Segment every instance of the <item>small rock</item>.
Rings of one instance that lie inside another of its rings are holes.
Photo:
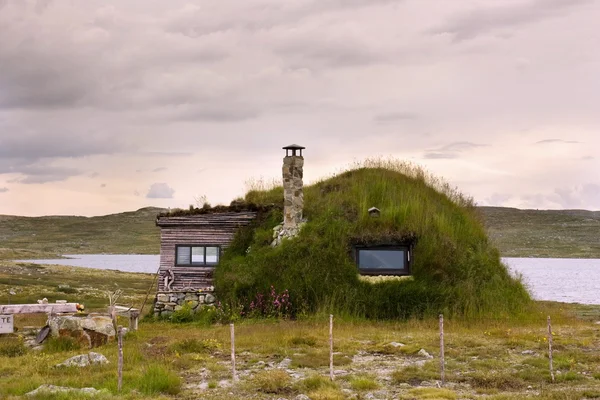
[[[397,342],[391,342],[390,345],[394,347],[404,347],[405,345],[405,344]]]
[[[169,295],[165,294],[159,294],[157,297],[157,301],[164,303],[166,303],[170,301],[170,299]]]
[[[226,388],[231,386],[231,382],[230,382],[227,380],[222,380],[218,382],[218,387],[222,388]]]
[[[285,358],[278,364],[278,368],[283,368],[283,369],[287,368],[291,365],[292,361],[290,358]]]
[[[334,375],[339,375],[341,376],[346,375],[349,373],[345,370],[334,370]]]
[[[422,349],[421,348],[417,354],[419,354],[418,355],[429,359],[433,359],[433,356],[426,351],[427,350]]]
[[[84,354],[75,356],[68,359],[62,363],[56,365],[56,367],[74,367],[72,366],[81,367],[85,367],[90,365],[101,364],[105,364],[109,363],[108,359],[104,355],[97,353],[91,352],[88,354]]]
[[[520,353],[523,355],[533,355],[536,353],[532,350],[525,350]]]
[[[530,385],[528,385],[527,388],[529,390],[533,389],[534,388]]]
[[[303,394],[301,394],[297,395],[294,399],[295,400],[310,400],[310,399],[307,395]]]
[[[207,294],[204,299],[205,303],[210,304],[214,303],[216,300],[215,296],[211,294]]]
[[[25,394],[25,396],[31,397],[32,396],[36,396],[40,394],[57,393],[65,393],[76,392],[85,394],[90,395],[94,395],[102,392],[94,388],[89,387],[83,388],[75,388],[58,386],[46,384],[44,384],[32,391]]]

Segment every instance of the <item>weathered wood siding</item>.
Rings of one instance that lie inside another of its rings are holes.
[[[221,250],[220,258],[225,248],[230,244],[237,230],[241,227],[248,225],[256,216],[256,212],[227,212],[225,213],[205,214],[174,217],[158,217],[157,224],[161,229],[160,267],[158,286],[158,291],[165,290],[164,283],[168,268],[172,269],[175,277],[174,281],[171,286],[173,290],[181,290],[185,288],[192,288],[196,289],[208,287],[213,285],[213,275],[214,267],[205,266],[201,267],[193,266],[179,267],[175,266],[176,256],[176,246],[181,245],[219,246]]]

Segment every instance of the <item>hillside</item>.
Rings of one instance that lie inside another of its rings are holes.
[[[11,258],[44,257],[62,254],[117,253],[157,254],[159,250],[159,231],[154,224],[155,216],[164,209],[147,207],[135,211],[96,217],[59,216],[37,217],[28,217],[0,215],[0,258]],[[568,210],[521,210],[513,208],[493,207],[477,207],[484,221],[490,237],[504,257],[561,257],[600,258],[600,211]]]
[[[147,207],[134,211],[95,217],[67,216],[27,217],[0,215],[0,258],[30,258],[46,257],[63,254],[88,254],[109,253],[132,254],[136,253],[147,254],[157,254],[159,250],[159,232],[154,223],[156,215],[164,209]]]
[[[570,210],[521,210],[512,208],[492,207],[480,207],[489,236],[504,257],[533,257],[600,258],[600,211]]]

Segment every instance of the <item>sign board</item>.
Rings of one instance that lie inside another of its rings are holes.
[[[13,333],[14,331],[14,324],[13,315],[0,315],[0,334],[5,333]]]

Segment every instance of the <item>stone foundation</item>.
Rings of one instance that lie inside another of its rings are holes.
[[[174,312],[182,309],[184,305],[188,305],[195,311],[205,305],[214,306],[216,299],[213,293],[209,292],[187,291],[172,291],[170,292],[158,292],[154,304],[154,315],[159,316],[168,317]]]

